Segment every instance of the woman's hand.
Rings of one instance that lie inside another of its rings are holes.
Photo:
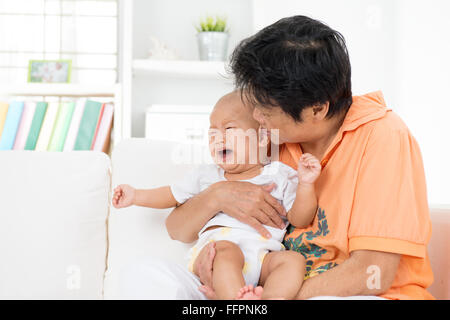
[[[209,187],[190,199],[180,206],[175,208],[166,219],[166,227],[169,234],[172,239],[181,241],[186,243],[190,243],[198,239],[198,233],[209,220],[214,217],[217,213],[222,212],[252,227],[263,236],[267,238],[271,237],[270,233],[262,224],[277,228],[284,228],[284,223],[280,216],[286,216],[286,212],[284,208],[270,193],[276,185],[274,184],[265,186],[255,185],[251,183],[242,181],[222,181],[213,184]]]
[[[277,186],[274,184],[263,186],[253,184],[248,182],[238,181],[223,181],[213,185],[215,201],[217,202],[219,210],[240,221],[252,227],[263,236],[267,238],[271,237],[270,233],[263,226],[263,224],[276,228],[282,229],[286,226],[280,216],[286,216],[286,209],[269,193]]]
[[[114,194],[113,196],[112,203],[115,208],[124,208],[133,205],[135,199],[136,189],[131,186],[127,184],[122,184],[117,186],[114,190]]]
[[[202,284],[198,289],[210,300],[214,300],[216,297],[212,284],[212,279],[213,263],[215,256],[215,242],[212,242],[205,246],[206,250],[202,250],[195,262],[194,267],[194,273],[199,275],[199,279]]]

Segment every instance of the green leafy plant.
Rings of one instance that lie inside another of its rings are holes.
[[[199,25],[195,26],[196,30],[199,32],[228,32],[227,25],[227,21],[225,17],[221,17],[217,16],[215,19],[211,16],[208,16],[204,19],[200,20]]]

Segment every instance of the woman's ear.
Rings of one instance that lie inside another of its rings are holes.
[[[263,164],[265,165],[271,162],[271,137],[270,139],[271,132],[270,130],[263,128],[260,127],[258,130],[258,153],[259,161]]]
[[[270,132],[268,129],[259,127],[261,128],[258,129],[258,146],[261,148],[266,148],[270,143]]]
[[[312,109],[312,116],[314,120],[320,120],[318,121],[325,119],[328,113],[329,109],[329,102],[326,102],[326,103],[319,105],[313,106]]]

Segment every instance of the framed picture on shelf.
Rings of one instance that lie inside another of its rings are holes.
[[[71,67],[72,60],[30,60],[29,63],[28,78],[28,82],[33,83],[70,83]]]

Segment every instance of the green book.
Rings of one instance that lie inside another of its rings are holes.
[[[50,141],[48,148],[48,151],[63,151],[64,145],[71,121],[73,114],[75,106],[75,102],[63,102],[60,106],[55,122]]]
[[[86,101],[84,112],[81,119],[79,128],[77,136],[74,147],[74,150],[90,150],[94,136],[96,128],[100,114],[102,103],[89,100]]]
[[[27,150],[35,150],[36,145],[44,118],[47,110],[48,103],[46,102],[37,102],[36,108],[30,128],[30,129],[24,149]]]

